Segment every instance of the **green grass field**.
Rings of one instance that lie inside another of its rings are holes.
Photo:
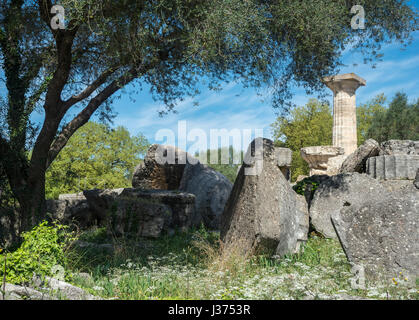
[[[337,299],[347,296],[374,299],[419,299],[418,288],[409,288],[403,285],[404,281],[403,275],[396,275],[391,283],[381,283],[367,284],[366,289],[352,289],[350,266],[340,245],[337,241],[312,236],[304,246],[304,252],[279,259],[261,256],[255,257],[246,257],[231,251],[227,254],[222,250],[218,233],[208,232],[202,229],[154,240],[138,239],[108,239],[104,229],[95,229],[81,235],[80,240],[91,243],[107,243],[112,244],[113,249],[90,246],[82,248],[76,247],[70,251],[70,262],[67,268],[74,273],[88,273],[91,277],[74,276],[72,282],[94,294],[107,299],[222,299]]]

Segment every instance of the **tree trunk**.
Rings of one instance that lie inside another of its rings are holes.
[[[23,231],[28,231],[46,218],[45,182],[45,175],[37,174],[37,178],[31,182],[29,180],[24,181],[19,187],[13,184],[12,189],[14,195],[20,204],[18,210],[19,228],[18,232],[19,237]]]
[[[39,181],[33,186],[28,188],[24,193],[22,199],[19,199],[20,207],[19,213],[20,227],[20,233],[23,231],[27,231],[38,224],[46,218],[46,211],[45,188],[45,181]]]

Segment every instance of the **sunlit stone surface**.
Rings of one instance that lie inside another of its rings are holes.
[[[337,174],[342,164],[347,157],[357,149],[357,130],[356,107],[356,97],[355,93],[358,88],[366,85],[366,81],[353,73],[338,75],[324,78],[324,83],[334,92],[333,121],[333,146],[319,146],[309,147],[301,149],[301,154],[304,160],[309,164],[310,170],[310,175],[321,174],[333,175]]]

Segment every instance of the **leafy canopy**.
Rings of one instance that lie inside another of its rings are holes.
[[[371,122],[371,125],[367,133],[367,138],[372,138],[380,142],[381,142],[393,139],[400,140],[419,140],[419,98],[416,103],[410,103],[409,104],[407,94],[397,93],[391,102],[388,108],[383,112],[378,112]]]
[[[45,210],[45,173],[75,132],[86,124],[95,113],[105,120],[112,117],[111,100],[123,93],[127,84],[135,84],[138,91],[146,83],[155,97],[166,106],[161,112],[171,111],[181,99],[197,94],[197,87],[202,82],[214,89],[219,89],[225,81],[239,80],[245,85],[271,89],[274,106],[286,106],[285,102],[290,100],[290,89],[295,83],[304,86],[308,91],[325,90],[321,80],[324,76],[338,73],[342,52],[350,46],[362,52],[367,62],[381,59],[380,46],[387,41],[409,42],[413,31],[417,30],[418,13],[403,0],[311,0],[289,1],[264,0],[35,0],[7,0],[0,5],[0,42],[1,76],[7,91],[0,103],[0,159],[13,193],[19,201],[23,229],[27,230],[41,220]],[[357,3],[365,8],[367,28],[363,30],[352,30],[350,8]],[[65,9],[66,29],[51,28],[52,6],[58,3]],[[46,115],[41,125],[31,123],[30,115],[39,109]],[[28,150],[32,150],[31,157],[27,157]]]
[[[143,135],[133,136],[123,127],[118,127],[115,129],[110,129],[103,124],[92,122],[88,122],[73,136],[46,173],[46,198],[57,198],[59,194],[68,193],[79,192],[83,190],[94,189],[130,187],[132,175],[136,165],[138,165],[146,153],[149,143]]]
[[[385,104],[386,98],[383,93],[378,95],[370,101],[357,107],[357,130],[358,146],[364,143],[368,138],[368,132],[373,122],[378,118],[382,117],[386,110]]]
[[[293,151],[291,167],[291,177],[293,181],[300,175],[307,175],[309,170],[307,163],[302,158],[299,149],[310,146],[332,145],[332,134],[333,120],[330,106],[315,99],[310,99],[308,103],[304,106],[297,107],[292,109],[289,116],[281,116],[272,124],[274,141],[277,146],[289,148]]]

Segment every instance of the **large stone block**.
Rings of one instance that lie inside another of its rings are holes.
[[[279,255],[298,252],[301,241],[306,240],[308,229],[308,214],[305,201],[294,192],[279,168],[274,145],[272,141],[267,139],[257,138],[250,144],[245,157],[245,161],[240,170],[222,216],[221,225],[221,237],[227,249],[238,244],[243,252],[267,252]]]
[[[171,146],[152,145],[149,149],[143,163],[138,166],[135,170],[132,183],[134,187],[145,189],[174,190],[178,190],[196,195],[195,210],[195,215],[191,218],[193,226],[198,226],[203,222],[208,228],[215,229],[219,229],[220,217],[224,209],[225,204],[229,196],[232,186],[231,182],[222,174],[204,164],[184,151],[175,147]]]
[[[338,173],[348,173],[352,172],[365,173],[366,169],[367,160],[370,158],[378,155],[380,151],[380,147],[378,142],[372,139],[369,139],[363,143],[360,147],[358,147],[356,151],[348,156],[343,163]]]
[[[281,171],[284,175],[287,180],[290,181],[291,177],[290,166],[291,168],[292,158],[292,150],[288,148],[283,148],[277,147],[276,150],[278,162],[278,166],[280,167]]]
[[[47,200],[47,208],[52,217],[64,223],[76,223],[82,230],[96,225],[109,227],[108,231],[120,236],[128,233],[148,237],[157,237],[164,231],[171,233],[175,230],[185,230],[191,225],[195,212],[195,195],[182,192],[159,190],[148,190],[129,188],[108,190],[86,190],[82,194],[68,195],[63,195],[60,200]]]
[[[290,167],[292,162],[292,150],[288,148],[283,148],[277,147],[276,150],[276,156],[278,160],[278,166],[281,167]]]
[[[349,261],[356,266],[364,268],[366,277],[373,280],[377,280],[385,278],[390,279],[398,276],[401,271],[415,286],[415,280],[419,275],[419,191],[410,184],[409,188],[403,188],[398,191],[390,192],[383,191],[379,193],[369,194],[369,199],[361,203],[354,203],[350,205],[332,213],[332,222],[342,246]]]
[[[71,194],[60,194],[58,198],[58,200],[70,200],[68,201],[77,200],[86,200],[85,196],[84,196],[83,192],[79,192],[81,193]]]
[[[128,188],[105,190],[95,190],[83,191],[86,197],[91,211],[96,215],[100,215],[103,222],[109,227],[107,231],[112,231],[118,235],[122,235],[128,233],[146,237],[158,237],[163,231],[170,232],[174,230],[185,230],[190,227],[192,218],[194,215],[194,206],[195,196],[191,194],[180,192],[157,190],[147,190]]]
[[[186,164],[180,185],[178,190],[196,195],[195,204],[195,215],[192,219],[192,226],[199,226],[202,221],[207,228],[219,230],[220,224],[220,218],[223,212],[226,203],[228,199],[232,188],[232,184],[224,175],[209,167],[200,163],[194,165],[190,164]]]
[[[68,194],[59,196],[59,200],[46,200],[47,209],[47,213],[54,219],[56,219],[63,223],[67,224],[76,223],[80,228],[85,229],[100,223],[101,217],[97,215],[91,211],[87,200],[82,193],[72,195]]]
[[[367,174],[377,179],[388,180],[404,180],[402,179],[415,180],[416,172],[419,167],[419,155],[410,155],[396,154],[394,155],[383,155],[369,158],[367,162]]]
[[[140,164],[135,168],[132,181],[132,186],[135,188],[149,189],[166,190],[177,190],[179,186],[188,157],[193,158],[182,150],[172,146],[166,146],[155,144],[149,147],[149,149],[144,159],[144,162]]]
[[[381,149],[379,155],[419,155],[419,141],[405,140],[391,140],[381,143],[380,148]]]
[[[341,165],[344,160],[344,149],[340,147],[328,146],[314,146],[302,148],[300,152],[303,159],[308,163],[310,170],[310,176],[317,175],[333,175],[337,174]]]
[[[319,186],[315,191],[309,207],[311,222],[316,231],[321,233],[328,238],[336,238],[336,233],[331,222],[331,215],[338,212],[346,206],[360,204],[368,200],[372,195],[382,193],[383,187],[378,180],[374,179],[367,175],[356,173],[350,173],[348,174],[341,174],[324,178],[320,182]]]

